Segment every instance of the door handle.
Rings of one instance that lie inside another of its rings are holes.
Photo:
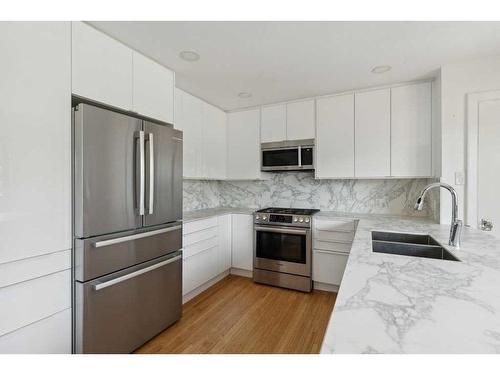
[[[145,215],[145,144],[144,146],[145,139],[145,135],[144,131],[138,131],[139,149],[139,170],[140,168],[139,177],[139,215]]]
[[[154,154],[154,137],[153,133],[149,133],[149,189],[149,214],[153,214],[154,210],[154,188],[155,177]]]
[[[111,280],[94,285],[93,288],[95,292],[122,282],[138,276],[164,266],[168,264],[172,263],[182,258],[182,255],[177,255],[177,256],[153,265],[125,275],[116,278]]]
[[[177,225],[170,227],[156,230],[142,233],[133,234],[133,235],[116,238],[96,242],[92,245],[97,248],[108,246],[120,243],[148,237],[181,229],[183,227],[181,225]]]
[[[285,234],[296,234],[307,235],[309,230],[305,229],[304,230],[298,229],[288,229],[273,228],[262,226],[256,226],[253,228],[257,231],[266,232],[280,233]]]

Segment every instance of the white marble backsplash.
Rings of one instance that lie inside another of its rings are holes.
[[[184,180],[184,210],[188,211],[221,206],[228,207],[248,207],[259,208],[271,206],[306,208],[318,208],[322,210],[361,213],[419,216],[434,216],[434,212],[438,212],[437,207],[437,195],[430,196],[428,201],[423,211],[419,212],[413,209],[416,198],[424,186],[433,180],[427,179],[374,179],[316,180],[312,173],[302,172],[272,173],[269,180],[259,181],[216,181]]]

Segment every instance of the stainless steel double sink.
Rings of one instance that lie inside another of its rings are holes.
[[[374,252],[400,255],[454,261],[461,261],[442,246],[432,237],[426,234],[417,234],[390,232],[372,231],[372,251]]]

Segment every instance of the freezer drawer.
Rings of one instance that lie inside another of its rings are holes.
[[[86,283],[75,282],[75,353],[129,353],[175,322],[181,317],[182,303],[182,256],[180,251],[171,255],[159,258]]]
[[[74,249],[74,276],[77,281],[84,282],[164,255],[177,251],[182,248],[182,226],[181,221],[168,225],[133,231],[123,232],[119,234],[101,236],[88,239],[76,239]]]

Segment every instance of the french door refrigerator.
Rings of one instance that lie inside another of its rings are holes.
[[[73,351],[77,353],[129,353],[179,319],[181,315],[182,295],[182,133],[169,126],[136,118],[88,104],[79,104],[73,108],[73,230],[74,234],[73,265]]]

